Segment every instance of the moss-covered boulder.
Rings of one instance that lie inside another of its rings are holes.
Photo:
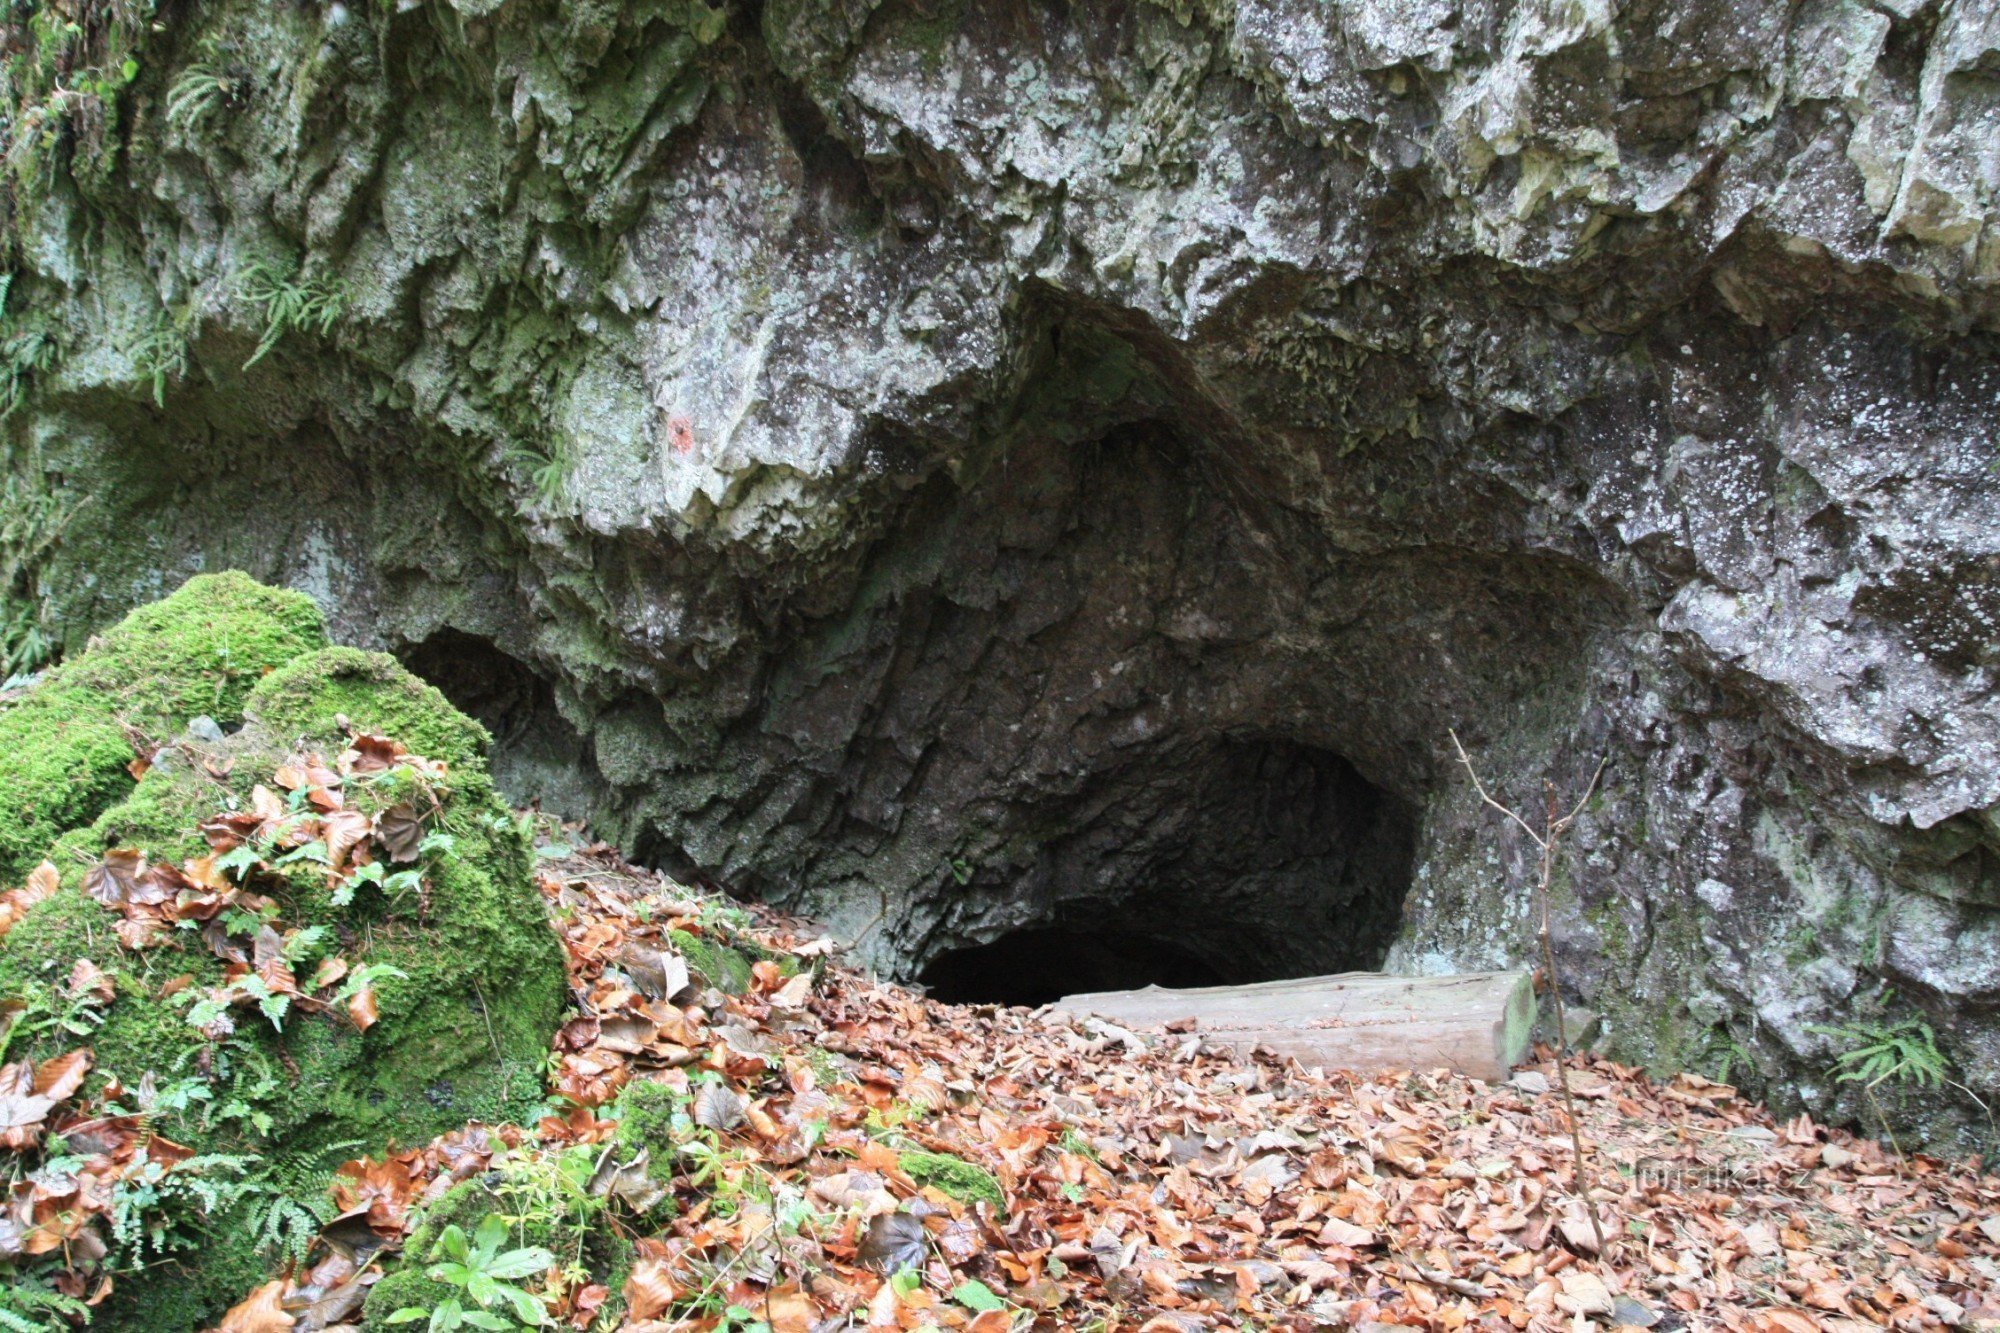
[[[239,714],[249,693],[267,672],[326,644],[321,612],[302,594],[261,586],[240,572],[194,577],[165,600],[136,610],[72,661],[52,670],[42,682],[0,711],[0,881],[17,882],[61,832],[85,825],[131,790],[134,781],[126,767],[135,757],[134,739],[169,740],[198,715],[227,720]]]
[[[231,1162],[216,1169],[226,1201],[169,1200],[165,1248],[115,1241],[105,1263],[116,1283],[93,1328],[171,1330],[205,1327],[272,1263],[272,1202],[345,1158],[418,1142],[470,1120],[522,1119],[540,1102],[544,1059],[566,990],[561,951],[532,882],[530,841],[490,783],[484,730],[388,656],[323,645],[311,606],[226,575],[135,615],[5,714],[17,727],[4,772],[25,793],[29,774],[91,769],[73,747],[79,717],[96,727],[122,781],[92,779],[62,807],[46,802],[39,846],[20,841],[14,865],[49,857],[60,883],[0,938],[0,1004],[21,1007],[8,1057],[41,1059],[87,1044],[95,1056],[86,1096],[122,1087],[122,1105],[144,1102],[167,1138]],[[198,712],[240,729],[225,738],[180,736],[134,781],[123,726],[167,727]],[[252,635],[209,618],[221,601],[259,608]],[[73,978],[82,959],[103,975],[95,1002],[79,1005]],[[41,700],[53,690],[65,701],[60,714]],[[219,627],[204,641],[191,628],[196,621]]]

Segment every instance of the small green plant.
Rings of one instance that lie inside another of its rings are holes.
[[[555,509],[568,498],[575,461],[573,450],[566,443],[551,443],[546,451],[523,445],[512,448],[506,454],[507,461],[525,475],[537,501],[545,508]]]
[[[1058,1141],[1058,1146],[1061,1151],[1083,1157],[1092,1162],[1101,1164],[1102,1159],[1097,1148],[1072,1127],[1066,1127]]]
[[[1859,1084],[1886,1136],[1899,1155],[1903,1153],[1874,1090],[1886,1083],[1918,1088],[1941,1088],[1948,1083],[1971,1093],[1949,1077],[1949,1062],[1936,1045],[1935,1031],[1921,1018],[1914,1017],[1892,1022],[1870,1022],[1832,1026],[1810,1025],[1809,1030],[1833,1039],[1846,1047],[1835,1055],[1831,1071],[1838,1082]],[[1887,1001],[1886,990],[1880,1000]]]
[[[592,1192],[591,1184],[600,1151],[591,1145],[574,1145],[560,1152],[521,1155],[509,1163],[496,1189],[501,1205],[494,1215],[502,1224],[548,1240],[552,1258],[543,1269],[561,1265],[566,1285],[581,1286],[589,1280],[585,1251],[609,1202],[603,1194]]]
[[[163,310],[126,350],[139,379],[150,384],[156,407],[163,408],[166,386],[186,375],[188,364],[189,332],[193,321],[190,314],[176,315]]]
[[[1863,1084],[1869,1090],[1887,1082],[1923,1087],[1941,1087],[1948,1081],[1949,1063],[1937,1047],[1935,1034],[1927,1022],[1917,1017],[1893,1023],[1868,1023],[1840,1026],[1814,1026],[1809,1029],[1842,1043],[1846,1048],[1834,1057],[1833,1074],[1839,1082]]]
[[[510,1236],[506,1221],[497,1215],[489,1215],[479,1226],[470,1241],[456,1224],[443,1228],[433,1249],[428,1277],[458,1289],[462,1296],[447,1297],[433,1307],[406,1306],[390,1314],[385,1322],[394,1326],[427,1320],[429,1333],[445,1333],[465,1327],[487,1330],[513,1330],[524,1327],[541,1327],[548,1322],[547,1308],[542,1299],[519,1285],[522,1280],[540,1275],[556,1264],[553,1253],[536,1245],[503,1250]],[[496,1306],[512,1315],[493,1313]]]
[[[347,294],[346,284],[336,277],[301,277],[294,265],[259,261],[248,266],[237,276],[237,297],[260,311],[266,324],[260,342],[242,368],[247,371],[265,358],[289,331],[308,330],[326,337],[344,311]]]
[[[30,328],[7,334],[0,342],[0,422],[10,417],[25,401],[29,385],[35,375],[52,367],[57,359],[58,346],[45,330]]]
[[[223,105],[232,104],[241,96],[241,82],[207,64],[197,63],[186,68],[175,80],[167,95],[165,119],[167,126],[185,140],[192,140],[204,120]]]

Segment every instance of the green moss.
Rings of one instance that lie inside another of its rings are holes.
[[[145,726],[177,727],[199,713],[226,720],[240,714],[250,690],[267,672],[326,643],[323,618],[315,603],[300,593],[263,586],[239,571],[194,577],[166,599],[136,609],[62,672],[72,682],[114,697],[127,718]]]
[[[669,936],[670,942],[686,961],[691,975],[701,983],[732,995],[741,995],[749,989],[752,979],[751,962],[741,951],[704,936],[698,936],[686,931],[672,931]]]
[[[903,1172],[922,1185],[928,1185],[963,1203],[988,1202],[996,1209],[1005,1209],[1005,1195],[997,1179],[981,1167],[951,1155],[926,1151],[910,1151],[900,1154],[899,1165]]]
[[[344,743],[343,720],[355,730],[390,736],[416,754],[445,761],[456,769],[482,765],[491,741],[483,726],[454,709],[441,693],[409,672],[391,656],[345,647],[334,647],[302,657],[268,674],[248,696],[243,711],[277,739],[329,746]]]
[[[260,1253],[249,1233],[249,1220],[241,1210],[211,1221],[210,1234],[200,1250],[178,1256],[116,1279],[112,1294],[87,1327],[94,1333],[114,1333],[129,1329],[136,1333],[176,1333],[213,1326],[218,1313],[237,1303],[271,1276],[271,1257]]]
[[[405,1243],[403,1250],[391,1270],[371,1289],[364,1307],[364,1322],[372,1326],[382,1322],[398,1310],[411,1307],[428,1309],[459,1293],[457,1289],[427,1276],[429,1257],[446,1225],[458,1225],[468,1236],[474,1232],[481,1220],[500,1206],[500,1198],[478,1178],[453,1186],[429,1209]]]
[[[92,1088],[115,1076],[127,1089],[195,1080],[209,1096],[163,1113],[162,1131],[200,1151],[277,1157],[358,1139],[373,1151],[418,1142],[470,1120],[523,1120],[540,1102],[545,1053],[567,989],[560,948],[532,882],[532,852],[523,830],[496,793],[484,764],[485,732],[389,657],[303,643],[317,613],[295,620],[287,642],[261,639],[254,660],[292,655],[253,683],[211,672],[201,699],[250,710],[255,719],[220,747],[223,777],[177,754],[109,793],[91,819],[75,813],[42,821],[43,843],[21,847],[23,858],[53,857],[63,884],[0,940],[0,997],[23,1000],[35,1022],[20,1029],[8,1058],[42,1058],[80,1043],[64,984],[78,959],[89,958],[111,978],[116,994],[84,1040],[95,1050]],[[331,757],[347,743],[342,721],[448,763],[442,782],[394,771],[344,786],[349,808],[375,814],[426,783],[441,805],[431,827],[450,838],[424,855],[425,888],[393,898],[370,886],[337,907],[321,866],[299,861],[256,885],[276,906],[278,927],[325,926],[325,952],[402,971],[376,981],[379,1020],[364,1033],[337,1014],[292,1009],[278,1029],[251,1008],[233,1009],[234,1036],[213,1044],[188,1022],[188,1002],[222,980],[223,964],[196,930],[175,931],[144,953],[124,950],[113,929],[118,918],[80,890],[87,869],[110,847],[138,848],[156,863],[206,854],[199,823],[224,808],[247,806],[252,788],[306,746]],[[264,1274],[241,1218],[211,1218],[213,1264],[205,1253],[198,1280],[160,1280],[173,1265],[149,1267],[145,1280],[124,1280],[93,1326],[108,1329],[191,1329],[208,1323]],[[153,637],[180,635],[179,664],[211,655],[187,646],[188,620],[152,611],[132,617],[87,660],[96,699],[148,697],[156,708],[189,707],[187,675]],[[311,606],[257,593],[238,600],[294,611]],[[244,1103],[244,1114],[218,1114],[232,1099]],[[97,653],[115,651],[123,679]],[[66,668],[59,690],[78,690]]]
[[[667,1181],[673,1174],[677,1149],[693,1133],[689,1098],[665,1084],[640,1079],[623,1088],[610,1116],[618,1121],[615,1137],[621,1160],[630,1161],[641,1151],[648,1153],[648,1174],[657,1181]]]
[[[126,767],[135,756],[126,726],[159,740],[175,735],[197,714],[231,721],[263,673],[325,643],[320,613],[310,600],[295,593],[261,587],[241,573],[199,576],[159,603],[138,609],[0,714],[0,880],[18,881],[60,834],[87,824],[134,786]]]

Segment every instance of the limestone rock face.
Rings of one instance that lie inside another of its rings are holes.
[[[1983,0],[1520,0],[1188,0],[1080,5],[1044,0],[410,0],[394,6],[216,0],[129,35],[139,73],[15,184],[9,332],[47,331],[58,353],[26,367],[7,431],[23,493],[66,521],[10,593],[70,643],[196,568],[235,565],[315,594],[341,637],[391,648],[496,729],[502,780],[595,819],[641,855],[817,911],[893,971],[1018,928],[1072,923],[1181,947],[1222,981],[1383,962],[1409,971],[1504,966],[1527,955],[1530,848],[1478,804],[1452,754],[1454,727],[1491,783],[1529,807],[1602,776],[1557,889],[1561,962],[1624,1056],[1721,1072],[1823,1115],[1859,1113],[1832,1066],[1858,1027],[1922,1021],[1966,1088],[2000,1094],[2000,720],[1992,700],[1999,600],[2000,20]],[[1942,1143],[1987,1124],[1952,1094],[1898,1112]]]

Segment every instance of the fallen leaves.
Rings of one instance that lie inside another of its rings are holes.
[[[25,1061],[0,1066],[0,1148],[19,1152],[38,1143],[47,1119],[57,1104],[75,1094],[91,1064],[91,1054],[86,1048],[62,1054],[35,1066]]]
[[[307,1268],[261,1287],[227,1315],[221,1333],[323,1328],[358,1319],[361,1299],[428,1207],[456,1184],[581,1154],[580,1189],[612,1209],[635,1246],[627,1274],[579,1273],[547,1289],[551,1320],[581,1330],[621,1304],[628,1333],[713,1333],[724,1316],[787,1333],[839,1327],[996,1333],[1101,1326],[1110,1333],[1261,1329],[1585,1330],[1706,1326],[1742,1333],[1838,1333],[2000,1317],[2000,1183],[1795,1120],[1780,1126],[1720,1084],[1686,1074],[1663,1086],[1608,1061],[1577,1062],[1583,1129],[1602,1165],[1590,1205],[1576,1195],[1561,1104],[1538,1075],[1494,1087],[1422,1069],[1363,1077],[1212,1055],[1193,1034],[1109,1037],[1057,1017],[942,1005],[830,964],[826,942],[767,912],[731,926],[683,890],[595,848],[548,868],[542,886],[565,944],[577,1010],[556,1035],[548,1084],[557,1109],[533,1127],[469,1125],[424,1146],[341,1166],[331,1194],[338,1209]],[[419,855],[424,817],[382,811],[366,833],[336,818],[356,777],[412,762],[360,737],[334,765],[301,762],[210,846],[217,862],[244,846],[233,871],[108,858],[97,891],[146,920],[210,920],[254,891],[264,847],[309,832],[333,861]],[[0,1069],[0,1132],[32,1141],[57,1126],[115,1178],[145,1132],[136,1121],[90,1126],[60,1109],[84,1063]],[[0,1255],[91,1246],[95,1218],[60,1187],[22,1182],[0,1224]],[[285,931],[230,937],[244,976],[310,1004],[353,981],[342,958],[326,958],[303,982],[285,969]],[[615,1123],[637,1094],[666,1088],[693,1138],[630,1145]],[[726,995],[695,977],[679,947],[690,937],[752,955],[747,993]],[[374,1021],[373,992],[359,987],[343,1003],[357,1029]],[[100,996],[109,979],[78,968],[67,984],[79,996]],[[1592,1254],[1586,1205],[1605,1220],[1608,1252]]]
[[[289,1284],[281,1279],[263,1285],[242,1302],[228,1311],[215,1333],[290,1333],[298,1321],[281,1306]]]
[[[30,872],[23,886],[0,892],[0,939],[4,937],[26,914],[29,909],[54,893],[59,886],[59,874],[56,867],[50,861],[42,861]]]

